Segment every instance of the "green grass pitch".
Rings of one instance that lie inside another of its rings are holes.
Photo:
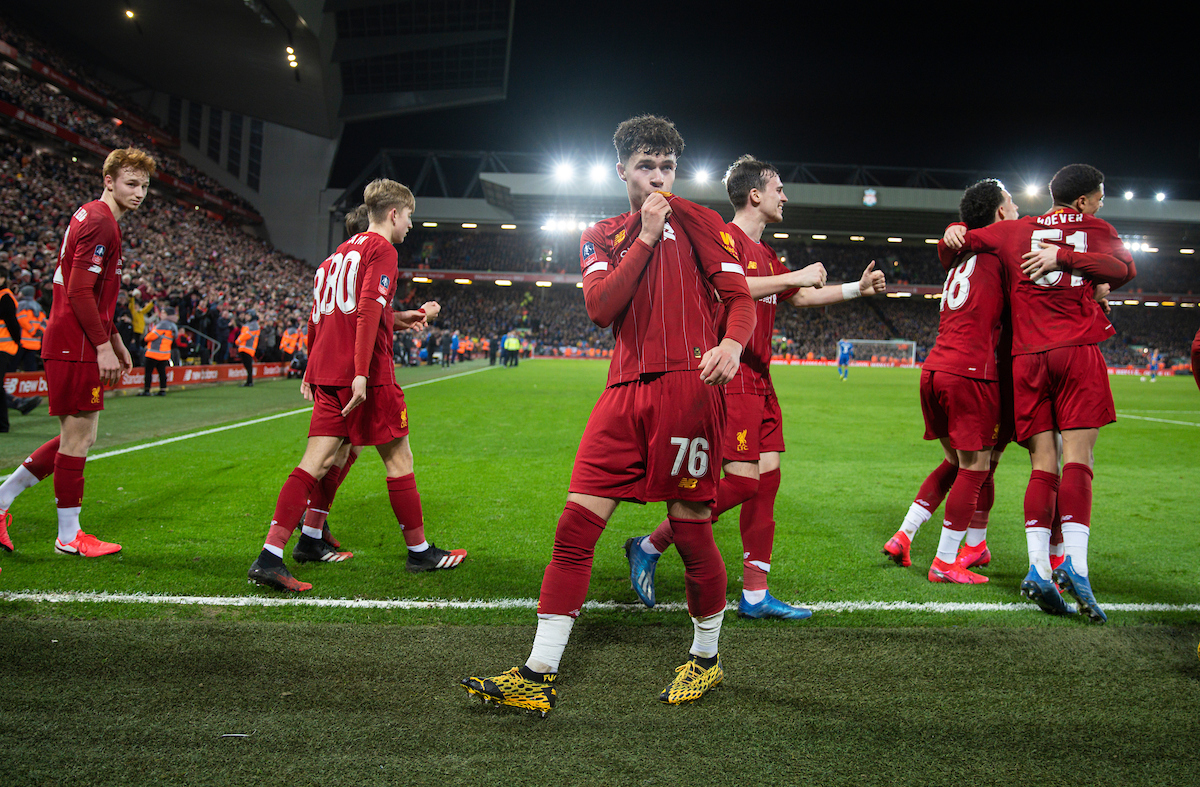
[[[569,784],[696,783],[829,784],[1194,784],[1198,762],[1200,679],[1195,506],[1200,484],[1200,395],[1190,378],[1111,378],[1120,421],[1102,430],[1097,448],[1090,572],[1101,605],[1119,605],[1103,628],[1022,608],[833,609],[829,602],[1021,603],[1016,587],[1027,569],[1021,504],[1030,465],[1021,448],[1010,447],[998,472],[987,586],[935,586],[924,578],[937,544],[936,517],[916,539],[911,569],[895,568],[879,552],[942,452],[923,440],[915,371],[855,368],[843,384],[832,368],[775,367],[788,450],[784,457],[771,585],[774,595],[820,609],[810,622],[745,622],[728,615],[722,641],[727,681],[694,707],[664,707],[655,698],[691,642],[686,612],[637,607],[621,546],[628,536],[647,533],[664,516],[663,506],[621,505],[598,545],[589,599],[616,603],[584,612],[565,655],[558,708],[545,720],[473,705],[455,683],[466,674],[494,674],[524,660],[533,635],[533,610],[491,605],[536,598],[568,483],[574,450],[607,371],[603,362],[538,360],[507,370],[475,362],[448,370],[402,370],[428,536],[441,546],[468,548],[469,559],[456,571],[414,576],[403,572],[404,545],[387,501],[382,464],[368,449],[342,487],[329,520],[353,561],[292,568],[320,600],[479,600],[483,608],[260,605],[280,595],[246,584],[245,571],[261,546],[279,487],[302,453],[308,418],[304,412],[88,462],[84,529],[125,546],[120,556],[88,561],[54,555],[53,483],[38,484],[12,506],[14,554],[0,553],[0,732],[4,784]],[[238,388],[189,389],[161,398],[114,397],[101,417],[97,454],[304,408],[293,381]],[[79,592],[243,598],[241,606],[29,600],[28,594]],[[0,467],[12,468],[58,428],[43,410],[14,422],[0,449]],[[740,593],[740,544],[733,512],[715,530],[729,569],[731,601]],[[683,566],[671,553],[657,571],[660,601],[683,602]]]

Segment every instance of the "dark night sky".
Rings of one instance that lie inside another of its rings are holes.
[[[915,3],[881,15],[874,4],[838,4],[843,10],[812,10],[810,2],[785,4],[803,10],[777,11],[782,4],[743,4],[755,14],[735,23],[729,13],[699,13],[700,3],[604,3],[602,14],[534,0],[517,0],[508,96],[503,102],[350,125],[344,133],[332,185],[345,185],[381,147],[576,153],[579,161],[616,159],[609,140],[618,121],[648,111],[674,119],[688,144],[685,161],[710,160],[715,170],[744,152],[778,161],[1011,171],[1047,179],[1058,166],[1084,160],[1113,176],[1163,182],[1200,181],[1200,125],[1194,104],[1200,85],[1194,60],[1186,63],[1159,27],[1151,40],[1134,26],[1077,6],[1035,14],[1017,12],[984,26],[915,10]],[[997,6],[963,6],[961,11],[976,19]]]

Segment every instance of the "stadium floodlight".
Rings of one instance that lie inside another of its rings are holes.
[[[127,18],[132,19],[135,17],[135,12],[131,9],[126,9],[125,12],[124,12]]]
[[[827,235],[823,234],[814,234],[810,236],[814,240],[827,240]]]
[[[461,223],[461,227],[465,229],[473,229],[478,227],[478,224],[474,223]]]
[[[1126,200],[1130,200],[1134,197],[1134,192],[1130,191],[1125,191],[1124,193],[1124,197]]]
[[[454,283],[461,285],[468,285],[472,284],[472,280],[468,278],[454,278]]]
[[[595,183],[602,183],[606,181],[610,174],[610,169],[603,164],[596,163],[590,168],[590,179]]]
[[[1158,192],[1155,196],[1156,201],[1162,202],[1166,199],[1166,195],[1162,192]]]
[[[865,241],[865,236],[857,235],[850,236],[850,240],[856,242],[861,242]]]
[[[1146,301],[1142,304],[1147,307],[1158,307],[1160,304],[1156,301]]]
[[[517,225],[513,224],[501,224],[499,229],[506,230],[513,230],[517,229]]]
[[[286,58],[290,61],[295,61],[297,57],[293,54],[289,53]]]
[[[1183,302],[1179,305],[1184,308],[1195,308],[1197,303],[1192,302]]]
[[[288,64],[293,68],[297,68],[298,67],[298,63],[296,61],[292,61]]]
[[[438,226],[438,222],[422,222],[422,226],[426,228],[434,228]]]
[[[512,286],[512,282],[509,280],[495,280],[495,284],[499,286]]]
[[[1179,250],[1179,254],[1190,255],[1195,254],[1195,249],[1191,248],[1183,248]]]
[[[412,281],[416,283],[432,283],[432,279],[425,277],[413,277]]]
[[[790,237],[790,234],[785,232],[777,232],[773,233],[773,237],[777,239],[786,239]]]
[[[931,238],[925,238],[924,243],[931,245],[936,245],[939,241],[939,239]]]
[[[587,222],[579,221],[577,224],[578,229],[581,231],[586,230],[588,227]]]
[[[572,180],[574,173],[574,168],[570,162],[559,162],[554,169],[554,176],[557,181],[565,183]]]
[[[289,46],[287,47],[286,48],[286,52],[289,54],[294,54],[294,50],[293,47]]]
[[[888,237],[886,242],[893,243],[901,243],[903,238],[898,237]]]
[[[1139,301],[1135,299],[1127,299],[1122,302],[1126,305],[1138,305]]]
[[[1024,193],[1028,196],[1036,196],[1039,192],[1039,188],[1035,185],[1030,184],[1026,188]]]
[[[575,287],[581,289],[583,288],[583,284],[581,281],[576,283]]]
[[[710,173],[705,169],[699,169],[694,172],[693,177],[694,180],[699,183],[706,183],[710,177]]]
[[[1161,305],[1165,307],[1173,307],[1177,305],[1176,302],[1170,301],[1163,301],[1162,300]]]
[[[544,288],[548,288],[552,286],[552,282],[548,281],[536,281],[535,284],[538,287]]]

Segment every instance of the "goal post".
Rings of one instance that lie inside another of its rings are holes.
[[[876,363],[893,366],[914,367],[916,355],[916,341],[908,339],[893,339],[885,340],[850,338],[840,340],[850,342],[854,349],[853,362]]]

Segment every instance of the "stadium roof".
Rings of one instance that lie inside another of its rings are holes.
[[[57,0],[53,3],[25,2],[12,10],[37,33],[87,60],[149,88],[326,137],[338,136],[342,122],[504,99],[506,95],[514,0],[475,0],[469,3],[422,3],[379,0],[139,0],[129,3],[89,0]]]

